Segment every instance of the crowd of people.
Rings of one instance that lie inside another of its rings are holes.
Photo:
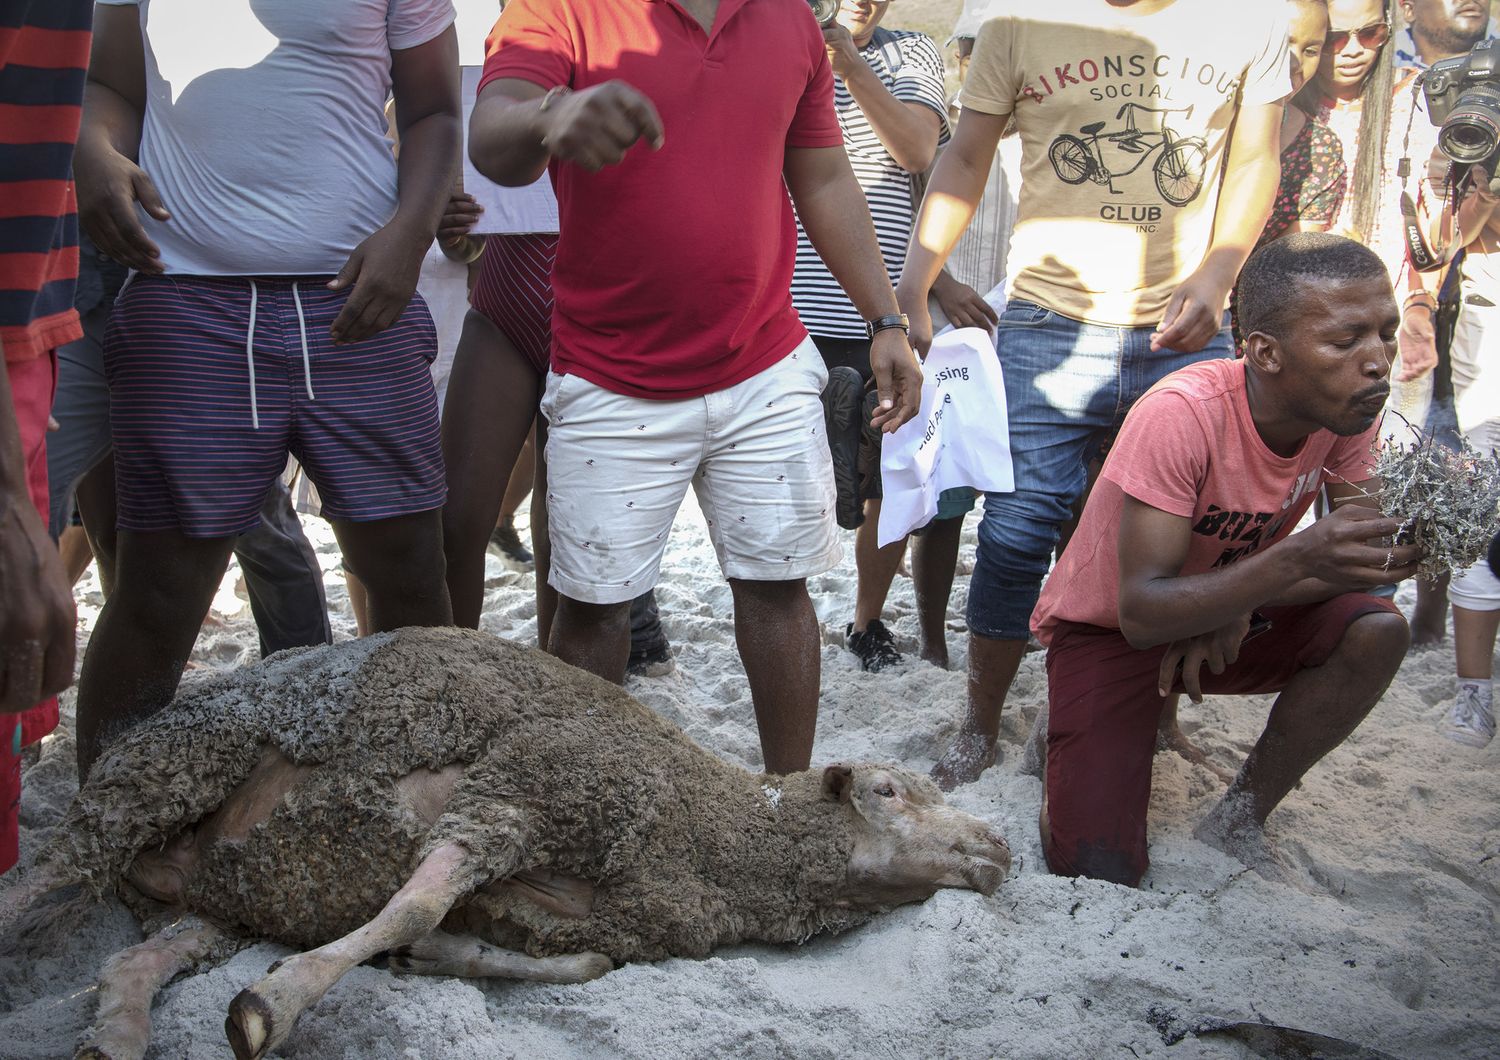
[[[203,48],[204,10],[170,0],[15,0],[0,6],[0,344],[0,872],[14,864],[21,752],[51,729],[75,669],[72,585],[92,558],[107,596],[77,676],[79,777],[123,731],[171,701],[231,553],[241,561],[264,654],[332,640],[319,570],[296,513],[322,515],[336,533],[362,635],[413,625],[479,626],[487,547],[535,565],[539,646],[612,682],[672,664],[654,593],[673,520],[691,486],[732,594],[736,637],[770,774],[809,768],[817,723],[822,639],[806,580],[837,565],[851,528],[859,584],[844,643],[872,674],[904,661],[881,615],[909,542],[878,545],[882,442],[919,412],[923,358],[944,326],[987,330],[1003,373],[1013,492],[944,491],[935,519],[910,535],[923,661],[948,666],[945,623],[964,518],[982,502],[967,608],[968,699],[958,734],[933,773],[948,788],[993,765],[1004,701],[1027,650],[1047,650],[1043,846],[1052,871],[1137,884],[1147,869],[1146,812],[1157,740],[1202,758],[1176,724],[1180,695],[1278,693],[1263,733],[1198,835],[1254,865],[1273,864],[1261,827],[1277,804],[1377,704],[1411,643],[1442,639],[1451,596],[1459,679],[1445,733],[1477,747],[1494,736],[1491,684],[1500,581],[1486,563],[1420,591],[1411,626],[1389,599],[1422,558],[1372,506],[1375,447],[1388,406],[1445,444],[1500,448],[1500,368],[1485,329],[1500,298],[1500,200],[1481,169],[1453,190],[1416,79],[1488,37],[1489,7],[1466,0],[1089,0],[968,0],[954,33],[961,87],[953,100],[937,42],[884,24],[891,0],[848,0],[821,26],[805,0],[507,0],[489,36],[466,134],[452,0],[213,4],[216,48]],[[495,228],[460,178],[464,147],[475,169],[513,198]],[[1439,270],[1411,264],[1403,206],[1450,251]],[[512,519],[531,488],[531,551]]]

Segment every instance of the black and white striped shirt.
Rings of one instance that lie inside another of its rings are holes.
[[[912,179],[888,153],[841,78],[835,78],[835,104],[846,150],[854,172],[868,202],[885,265],[893,285],[898,282],[913,221]],[[940,143],[948,140],[947,109],[943,65],[936,43],[923,33],[879,29],[860,53],[897,100],[929,106],[941,117]],[[843,338],[863,338],[866,334],[864,320],[818,256],[798,222],[797,254],[792,286],[793,302],[805,326],[814,335]]]

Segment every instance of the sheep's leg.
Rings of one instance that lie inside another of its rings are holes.
[[[416,974],[452,976],[468,978],[501,978],[564,984],[581,983],[600,977],[614,967],[610,958],[602,954],[589,952],[544,958],[535,958],[489,944],[472,935],[456,935],[436,931],[393,952],[388,964],[393,971]]]
[[[95,1020],[76,1056],[90,1060],[137,1060],[144,1056],[150,1039],[152,1002],[159,990],[177,974],[189,969],[219,949],[225,935],[218,929],[193,919],[194,926],[183,929],[183,921],[163,930],[140,944],[115,954],[105,965],[100,977],[98,1007]]]
[[[240,992],[231,1003],[225,1029],[237,1060],[256,1060],[284,1042],[301,1012],[316,1001],[348,971],[377,954],[412,942],[434,931],[457,900],[475,887],[480,862],[466,847],[449,842],[431,851],[407,882],[372,921],[332,943],[278,962],[260,982]]]

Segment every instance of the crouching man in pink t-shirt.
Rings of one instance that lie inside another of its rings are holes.
[[[1404,656],[1409,634],[1403,615],[1368,589],[1413,575],[1419,551],[1380,543],[1401,525],[1371,509],[1365,494],[1374,492],[1372,450],[1400,319],[1385,266],[1367,247],[1337,236],[1301,233],[1278,240],[1251,257],[1238,282],[1246,349],[1243,359],[1204,361],[1163,378],[1129,412],[1072,542],[1044,588],[1031,623],[1047,647],[1050,716],[1041,833],[1051,871],[1137,885],[1147,868],[1146,819],[1158,719],[1167,695],[1279,693],[1260,738],[1222,800],[1197,829],[1197,836],[1265,872],[1275,864],[1261,831],[1268,815],[1316,762],[1346,738],[1379,701]],[[1335,511],[1299,533],[1291,532],[1325,483]]]

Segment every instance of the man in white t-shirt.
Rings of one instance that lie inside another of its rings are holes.
[[[1225,4],[1220,0],[994,0],[976,39],[962,94],[963,116],[931,179],[897,293],[915,344],[929,341],[928,291],[981,196],[1000,136],[1013,119],[1021,138],[1023,185],[1009,254],[1010,300],[996,327],[996,347],[1004,372],[1016,492],[987,495],[968,602],[970,697],[966,722],[934,773],[946,787],[973,779],[994,760],[1000,710],[1026,647],[1029,618],[1063,524],[1085,488],[1087,464],[1107,442],[1133,401],[1161,377],[1192,362],[1232,353],[1223,314],[1229,290],[1269,216],[1279,176],[1278,148],[1283,99],[1291,90],[1285,4]]]
[[[293,454],[316,485],[349,567],[367,588],[373,629],[449,623],[439,516],[445,493],[435,394],[428,366],[437,352],[433,321],[414,288],[456,175],[460,142],[457,50],[451,0],[102,0],[98,11],[77,166],[80,218],[101,250],[137,271],[117,302],[105,343],[119,494],[118,582],[99,619],[84,662],[77,705],[81,773],[121,730],[170,701],[237,534],[255,525],[263,498]],[[392,95],[404,149],[398,166],[386,135],[385,102]]]

